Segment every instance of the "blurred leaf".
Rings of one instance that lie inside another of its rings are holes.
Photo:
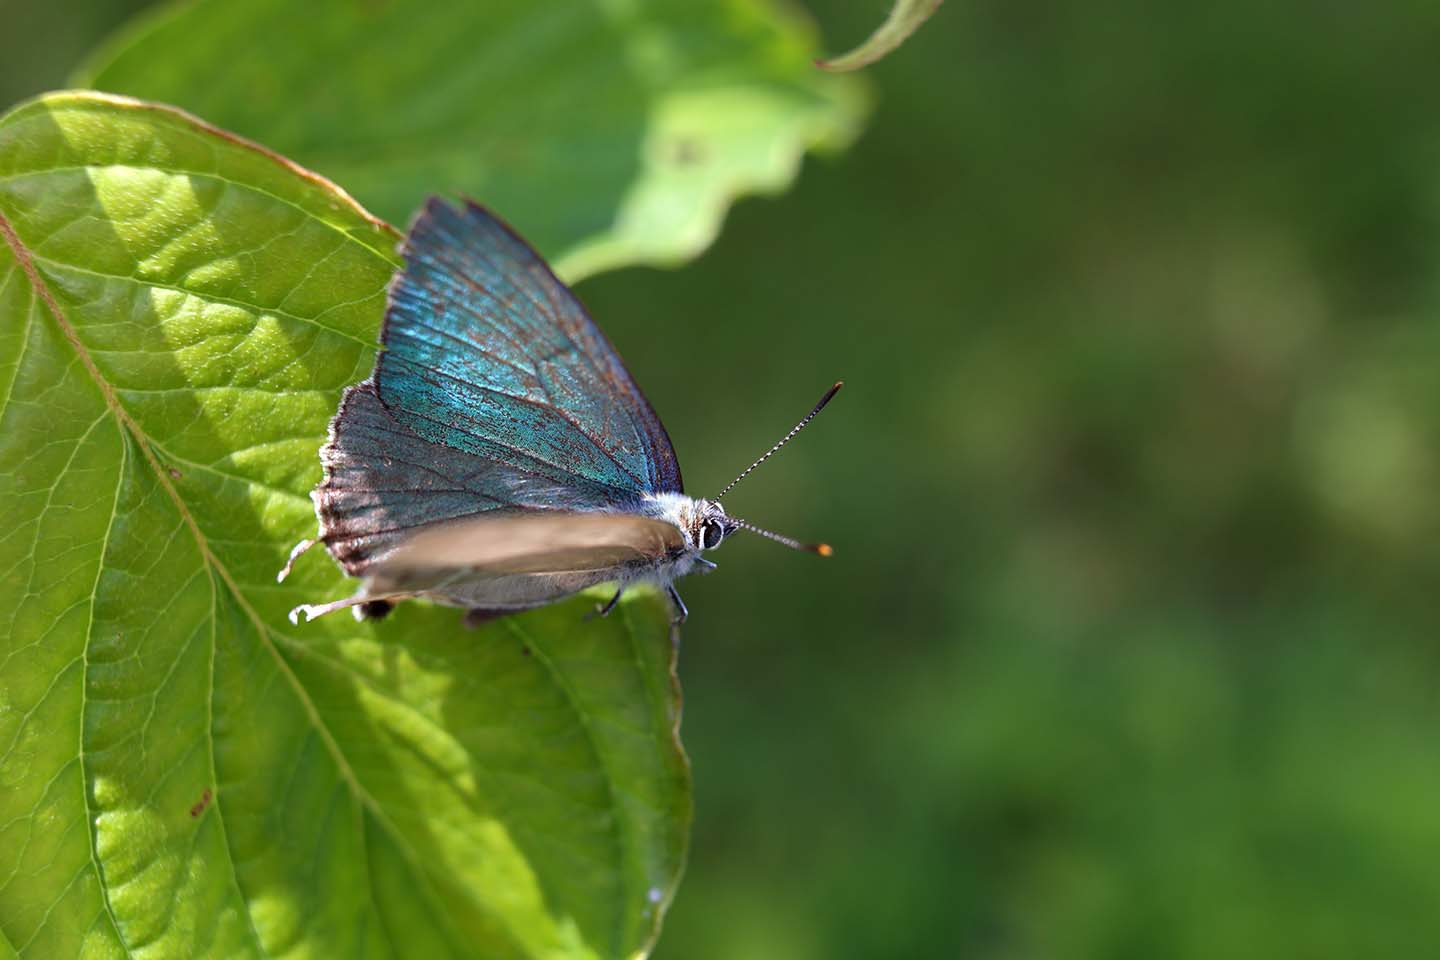
[[[942,0],[896,0],[894,7],[879,28],[858,47],[842,55],[817,62],[817,66],[830,71],[848,71],[860,69],[877,61],[895,50],[929,18],[941,5]]]
[[[341,389],[369,372],[397,236],[329,183],[279,157],[171,109],[84,92],[34,100],[0,120],[0,494],[9,521],[0,544],[0,587],[10,619],[0,636],[0,932],[21,956],[347,956],[624,957],[646,950],[680,874],[690,817],[689,774],[675,734],[679,708],[666,610],[655,596],[640,596],[609,621],[582,624],[583,599],[465,633],[454,611],[411,605],[378,627],[338,618],[290,630],[284,611],[297,601],[343,595],[347,584],[330,562],[304,562],[284,587],[273,580],[289,543],[314,529],[307,493],[318,477],[317,450]]]
[[[632,263],[674,264],[695,255],[712,242],[730,200],[745,193],[781,191],[792,181],[806,148],[848,144],[862,119],[864,97],[853,79],[817,75],[811,65],[816,47],[809,23],[784,17],[765,0],[555,4],[406,0],[370,3],[330,0],[300,6],[281,0],[199,0],[144,19],[112,40],[78,76],[78,84],[174,103],[266,144],[346,185],[370,209],[399,224],[428,193],[469,193],[515,222],[568,280]]]

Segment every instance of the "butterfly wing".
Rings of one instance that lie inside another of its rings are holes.
[[[296,609],[312,618],[341,609],[380,600],[422,597],[460,607],[498,612],[523,609],[555,600],[601,582],[637,580],[685,552],[684,538],[674,524],[633,514],[543,510],[497,510],[423,528],[367,568],[361,591],[353,597],[318,606],[305,605]]]
[[[349,575],[359,576],[423,528],[502,509],[622,510],[646,493],[682,489],[678,463],[663,426],[607,339],[536,253],[495,217],[472,203],[458,210],[433,197],[415,220],[403,248],[406,266],[392,284],[376,369],[371,379],[347,390],[320,455],[326,474],[314,493],[321,539]]]
[[[570,573],[603,573],[614,579],[628,570],[651,567],[683,552],[685,545],[679,529],[668,522],[631,514],[548,510],[497,512],[427,529],[415,535],[371,571],[372,580],[388,589],[425,590],[469,576]]]
[[[398,421],[380,401],[372,383],[365,382],[348,389],[331,426],[330,440],[321,450],[324,479],[313,495],[320,521],[320,539],[349,576],[363,576],[371,564],[430,527],[511,508],[521,503],[539,503],[558,510],[601,510],[623,498],[626,492],[576,476],[560,482],[422,438]]]
[[[681,491],[679,464],[664,428],[609,341],[540,257],[500,220],[473,202],[458,210],[432,197],[412,226],[403,250],[407,265],[392,287],[375,379],[379,397],[399,421],[427,440],[560,482],[575,477],[634,492]]]

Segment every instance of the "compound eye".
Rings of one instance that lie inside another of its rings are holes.
[[[708,521],[702,525],[701,534],[701,547],[705,550],[710,550],[719,546],[724,537],[724,529],[720,523],[713,521]]]

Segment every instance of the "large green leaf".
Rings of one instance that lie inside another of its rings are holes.
[[[466,192],[503,212],[570,278],[637,262],[673,263],[697,253],[712,241],[729,201],[745,192],[781,190],[792,180],[807,147],[844,145],[854,135],[864,112],[864,94],[854,78],[825,75],[812,67],[817,48],[810,24],[782,13],[771,0],[660,0],[547,4],[524,0],[391,0],[383,1],[197,0],[143,20],[111,41],[76,78],[83,85],[174,103],[266,144],[342,183],[373,211],[401,223],[429,192]]]
[[[679,707],[666,609],[651,595],[626,604],[609,621],[582,622],[584,599],[467,633],[455,612],[411,604],[377,627],[338,616],[291,628],[284,613],[294,603],[343,595],[350,588],[324,555],[307,556],[284,586],[274,581],[288,544],[314,529],[307,491],[318,478],[316,451],[341,389],[369,372],[397,235],[332,185],[276,156],[169,108],[86,93],[50,95],[0,118],[0,560],[5,627],[0,635],[0,942],[25,957],[367,956],[624,957],[648,948],[681,870],[690,814],[688,770],[675,733]]]

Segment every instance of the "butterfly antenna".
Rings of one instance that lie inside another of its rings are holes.
[[[820,399],[805,417],[779,441],[762,456],[749,466],[717,495],[713,500],[717,502],[743,479],[772,456],[813,420],[818,413],[827,405],[843,385],[843,381],[837,381]],[[810,550],[811,546],[806,546],[760,529],[746,526],[751,530],[796,548]]]
[[[727,517],[728,521],[738,527],[796,550],[814,553],[818,555],[827,557],[833,555],[833,549],[829,544],[821,543],[807,543],[764,529],[739,518]]]

